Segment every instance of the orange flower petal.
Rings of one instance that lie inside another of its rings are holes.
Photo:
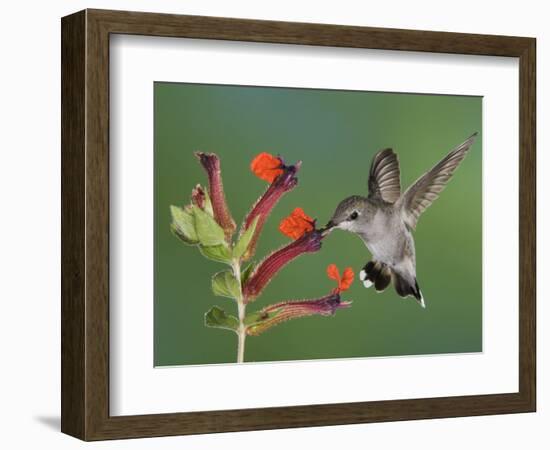
[[[279,226],[279,230],[284,234],[289,237],[293,239],[297,239],[304,235],[307,232],[311,232],[314,228],[314,223],[313,219],[304,212],[302,208],[295,208],[290,215],[282,220]]]
[[[347,267],[344,271],[342,277],[342,278],[339,284],[339,288],[342,292],[346,290],[350,287],[354,280],[354,273],[351,267]]]
[[[327,274],[329,278],[334,280],[338,282],[339,285],[340,283],[340,276],[339,271],[336,265],[334,264],[330,264],[327,268]]]
[[[284,234],[289,237],[295,240],[299,238],[301,235],[300,231],[295,224],[292,219],[286,219],[288,220],[283,220],[279,226],[279,230]]]
[[[279,158],[265,152],[262,152],[255,157],[251,163],[250,167],[253,173],[258,177],[270,183],[272,183],[277,177],[283,173],[282,162]]]
[[[354,278],[354,273],[351,267],[347,267],[344,271],[341,278],[338,268],[335,264],[330,264],[327,268],[327,273],[328,277],[336,281],[339,285],[332,291],[337,293],[345,291],[350,287],[353,282]]]
[[[297,219],[298,220],[303,220],[310,224],[313,223],[313,219],[305,213],[303,209],[299,207],[297,207],[292,211],[291,216]]]

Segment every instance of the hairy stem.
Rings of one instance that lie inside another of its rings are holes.
[[[239,327],[237,331],[238,338],[237,357],[237,362],[240,363],[244,362],[245,341],[246,337],[246,328],[244,322],[246,314],[246,307],[242,290],[240,260],[234,260],[232,266],[233,272],[238,284],[239,288],[239,294],[236,299],[238,308],[238,313]]]

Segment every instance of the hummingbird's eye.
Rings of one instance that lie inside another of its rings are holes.
[[[354,220],[357,219],[358,215],[358,213],[359,212],[355,211],[350,215],[349,219],[350,217],[350,220]]]

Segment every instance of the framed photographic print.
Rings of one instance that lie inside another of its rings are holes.
[[[527,38],[97,10],[87,10],[62,18],[62,431],[85,440],[94,440],[524,412],[535,411],[535,230],[535,39]]]

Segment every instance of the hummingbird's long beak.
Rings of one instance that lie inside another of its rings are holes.
[[[332,231],[336,224],[331,220],[325,225],[326,226],[320,229],[322,236],[326,236],[327,235]]]

